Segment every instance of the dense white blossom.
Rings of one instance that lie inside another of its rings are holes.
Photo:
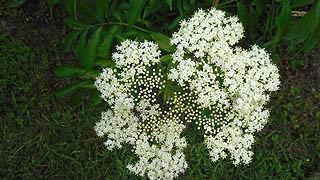
[[[174,179],[188,167],[183,150],[187,147],[187,139],[180,136],[190,124],[196,124],[197,128],[203,130],[204,142],[209,151],[212,163],[229,156],[235,165],[242,163],[247,164],[251,161],[253,153],[251,149],[254,142],[254,135],[264,127],[269,117],[269,111],[263,107],[270,100],[269,93],[279,88],[279,75],[277,67],[271,63],[270,56],[265,50],[254,45],[248,51],[235,45],[244,35],[243,28],[237,17],[227,17],[224,12],[213,8],[208,11],[199,10],[189,19],[181,21],[180,28],[171,38],[171,44],[176,46],[176,50],[172,55],[172,63],[164,69],[160,61],[160,52],[156,44],[148,41],[140,42],[126,40],[117,46],[112,58],[116,67],[104,68],[94,84],[101,93],[101,97],[107,102],[110,107],[107,111],[102,113],[102,118],[95,126],[95,131],[99,137],[107,137],[105,144],[108,149],[121,148],[125,142],[131,146],[138,157],[138,161],[127,166],[128,170],[137,175],[146,176],[150,179]],[[173,92],[169,98],[164,97],[168,91]]]

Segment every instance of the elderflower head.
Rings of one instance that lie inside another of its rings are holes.
[[[171,38],[171,43],[176,46],[176,50],[172,55],[172,64],[164,68],[160,61],[160,51],[155,43],[147,41],[141,42],[126,40],[116,47],[117,51],[113,53],[112,58],[115,63],[115,67],[104,69],[94,84],[101,93],[101,97],[109,104],[110,109],[103,113],[100,121],[96,123],[95,130],[99,137],[106,136],[108,140],[104,143],[108,149],[121,148],[125,142],[132,146],[133,152],[140,158],[137,162],[127,166],[128,170],[137,175],[146,176],[150,179],[174,179],[188,167],[183,151],[187,144],[185,137],[181,137],[187,126],[195,124],[197,128],[202,130],[212,163],[229,156],[235,165],[242,163],[247,164],[251,161],[253,153],[251,149],[254,142],[254,134],[262,129],[267,122],[269,111],[263,107],[269,100],[269,93],[279,88],[279,75],[277,67],[273,65],[267,52],[255,45],[248,50],[243,49],[234,45],[243,37],[244,31],[242,25],[236,17],[227,17],[224,12],[213,8],[208,11],[199,10],[189,19],[181,21],[180,28]]]

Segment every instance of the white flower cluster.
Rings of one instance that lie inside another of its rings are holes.
[[[280,83],[278,69],[271,63],[270,58],[267,52],[257,46],[252,46],[250,50],[245,50],[234,46],[243,36],[244,29],[236,17],[226,17],[224,12],[212,8],[208,13],[200,9],[194,16],[187,20],[182,22],[179,31],[173,34],[170,42],[178,48],[173,55],[173,61],[175,65],[168,76],[171,80],[176,81],[182,86],[187,87],[196,94],[196,99],[194,103],[198,104],[204,112],[207,108],[212,114],[198,118],[197,124],[205,130],[205,142],[209,151],[213,162],[226,157],[228,151],[235,165],[242,163],[248,164],[251,160],[252,152],[250,149],[254,141],[253,134],[263,128],[267,121],[269,113],[263,106],[269,101],[269,92],[277,90]]]
[[[212,162],[229,156],[235,165],[242,163],[248,164],[251,160],[253,153],[251,149],[254,142],[254,134],[262,129],[266,123],[269,115],[269,111],[263,107],[268,102],[270,92],[275,91],[280,87],[278,68],[270,62],[270,57],[266,51],[256,46],[252,46],[250,50],[245,50],[234,45],[243,37],[243,27],[236,17],[226,17],[225,13],[214,8],[209,11],[198,10],[190,19],[181,22],[181,26],[178,32],[174,33],[170,42],[177,47],[172,56],[173,60],[169,73],[165,74],[160,61],[160,52],[156,44],[146,41],[141,43],[129,40],[124,41],[116,47],[117,51],[113,54],[112,58],[115,62],[115,68],[105,68],[94,84],[101,93],[103,98],[111,108],[102,114],[102,120],[96,124],[95,129],[98,136],[107,136],[106,145],[108,149],[121,148],[125,142],[133,147],[133,151],[140,159],[134,164],[130,164],[126,167],[132,172],[141,176],[147,176],[151,179],[173,179],[186,170],[187,165],[183,151],[187,144],[187,140],[180,136],[187,126],[193,123],[206,132],[203,134]],[[165,102],[163,97],[166,90],[167,81],[179,87],[174,90],[173,96]]]
[[[188,167],[182,150],[187,146],[186,138],[180,136],[185,126],[182,124],[178,123],[182,116],[175,111],[163,109],[157,101],[157,93],[164,88],[164,81],[162,73],[155,65],[160,61],[160,52],[157,45],[151,42],[146,41],[142,43],[126,40],[117,47],[117,52],[113,54],[113,58],[116,68],[105,68],[96,81],[95,85],[102,95],[102,98],[111,106],[111,110],[102,113],[102,118],[100,122],[96,123],[95,130],[98,136],[107,136],[108,140],[104,143],[110,151],[115,148],[121,148],[124,143],[132,144],[133,150],[140,160],[135,164],[128,165],[128,169],[132,172],[141,176],[147,175],[150,179],[172,179],[176,177]]]

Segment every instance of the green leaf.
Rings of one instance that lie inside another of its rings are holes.
[[[104,60],[100,60],[96,61],[95,65],[102,67],[115,67],[115,62],[111,60],[107,60],[103,59]]]
[[[167,0],[167,3],[170,9],[171,12],[172,10],[172,0]]]
[[[94,66],[94,62],[96,57],[98,47],[100,42],[100,38],[101,32],[103,28],[101,25],[100,27],[96,29],[92,36],[90,38],[88,42],[84,56],[84,60],[83,62],[84,66],[88,69],[90,69]]]
[[[153,0],[149,0],[148,6],[147,6],[144,8],[143,17],[144,18],[152,14],[156,14],[158,10],[162,9],[163,7],[163,5],[164,1]]]
[[[303,52],[307,52],[311,50],[313,48],[318,44],[319,45],[320,28],[320,23],[318,23],[318,26],[316,30],[311,33],[305,43],[301,49]]]
[[[75,49],[75,53],[76,57],[79,57],[77,58],[81,61],[79,62],[84,65],[83,60],[84,62],[84,56],[86,48],[86,41],[88,30],[87,30],[83,32],[82,33],[78,42]]]
[[[293,0],[292,2],[292,6],[293,8],[305,6],[311,4],[315,2],[315,0]]]
[[[106,18],[107,16],[107,14],[109,7],[110,0],[95,0],[95,2],[96,8],[95,6],[96,12],[101,19]]]
[[[165,55],[160,58],[160,61],[165,64],[170,64],[168,63],[172,62],[172,58],[171,54],[167,54],[169,55]]]
[[[62,42],[62,49],[66,52],[70,51],[73,43],[78,37],[81,32],[82,31],[74,31],[70,33],[65,37],[64,38]]]
[[[318,3],[293,25],[288,32],[284,38],[287,40],[292,40],[296,39],[297,42],[295,43],[301,42],[307,39],[307,38],[310,33],[310,32],[314,31],[319,23],[320,2],[320,1],[318,1]]]
[[[68,25],[73,28],[78,29],[84,29],[88,27],[89,26],[81,22],[74,20],[76,19],[70,18],[65,18],[64,23]]]
[[[142,10],[146,1],[147,0],[130,0],[130,6],[129,11],[127,15],[127,22],[129,29],[133,26],[133,24],[137,21],[139,17],[141,17]]]
[[[69,95],[73,93],[78,90],[78,89],[87,87],[88,86],[93,84],[88,81],[79,81],[81,82],[77,82],[66,87],[62,88],[54,93],[56,94],[54,95],[61,97]]]
[[[96,79],[96,78],[99,74],[99,72],[95,70],[89,70],[87,71],[80,76],[81,78],[86,79],[92,79],[92,80]]]
[[[103,38],[102,42],[98,49],[98,56],[104,58],[108,57],[109,55],[111,46],[114,38],[114,34],[115,34],[119,27],[120,26],[111,26],[109,30],[108,30],[106,34]]]
[[[285,34],[290,24],[291,14],[291,8],[289,0],[282,0],[282,6],[281,11],[279,15],[276,19],[276,26],[277,28],[276,33],[273,38],[271,42],[272,42],[272,46],[275,47],[275,46],[279,41],[282,35],[283,36]]]
[[[277,28],[281,30],[281,33],[286,33],[287,29],[289,26],[291,18],[291,8],[290,1],[288,0],[282,0],[282,8],[280,13],[279,16],[278,15],[276,22],[277,20]]]
[[[173,52],[175,50],[174,46],[170,45],[170,38],[167,36],[159,32],[150,32],[152,38],[159,46],[159,48],[168,52]]]
[[[261,14],[265,11],[265,7],[266,3],[264,2],[263,1],[263,0],[255,0],[253,1],[256,6],[257,14],[258,16],[263,15]]]
[[[62,66],[58,67],[53,70],[54,74],[58,77],[67,77],[76,76],[81,74],[85,72],[85,70],[81,68],[72,66]]]
[[[237,5],[237,13],[239,18],[245,27],[249,26],[248,25],[248,14],[247,10],[245,6],[242,2],[238,2]]]
[[[164,101],[166,101],[173,97],[174,97],[174,92],[179,91],[183,90],[182,89],[171,81],[169,80],[166,81],[164,92],[163,90],[164,96]]]
[[[94,106],[99,104],[101,101],[101,93],[95,89],[93,89],[89,91],[89,101],[93,106],[94,104]]]

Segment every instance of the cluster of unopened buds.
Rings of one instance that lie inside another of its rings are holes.
[[[235,165],[242,163],[247,164],[251,161],[253,153],[251,149],[254,142],[254,134],[262,129],[268,121],[269,111],[263,107],[268,102],[270,92],[278,89],[280,83],[278,69],[271,63],[269,55],[265,50],[254,45],[248,51],[235,45],[243,36],[244,31],[242,25],[236,17],[227,17],[224,12],[213,8],[208,11],[198,10],[190,19],[182,21],[179,30],[172,35],[171,42],[176,48],[169,66],[162,66],[160,59],[161,53],[157,44],[148,41],[140,42],[126,40],[117,46],[112,58],[115,63],[115,67],[104,69],[95,83],[103,98],[111,108],[102,113],[102,119],[96,124],[95,129],[98,136],[107,136],[105,144],[108,149],[121,148],[124,143],[131,145],[133,152],[140,158],[136,163],[127,165],[128,170],[140,176],[146,176],[150,179],[174,179],[188,167],[183,150],[187,147],[187,139],[181,136],[188,126],[197,127],[203,134],[204,142],[208,150],[212,162],[229,157]]]

